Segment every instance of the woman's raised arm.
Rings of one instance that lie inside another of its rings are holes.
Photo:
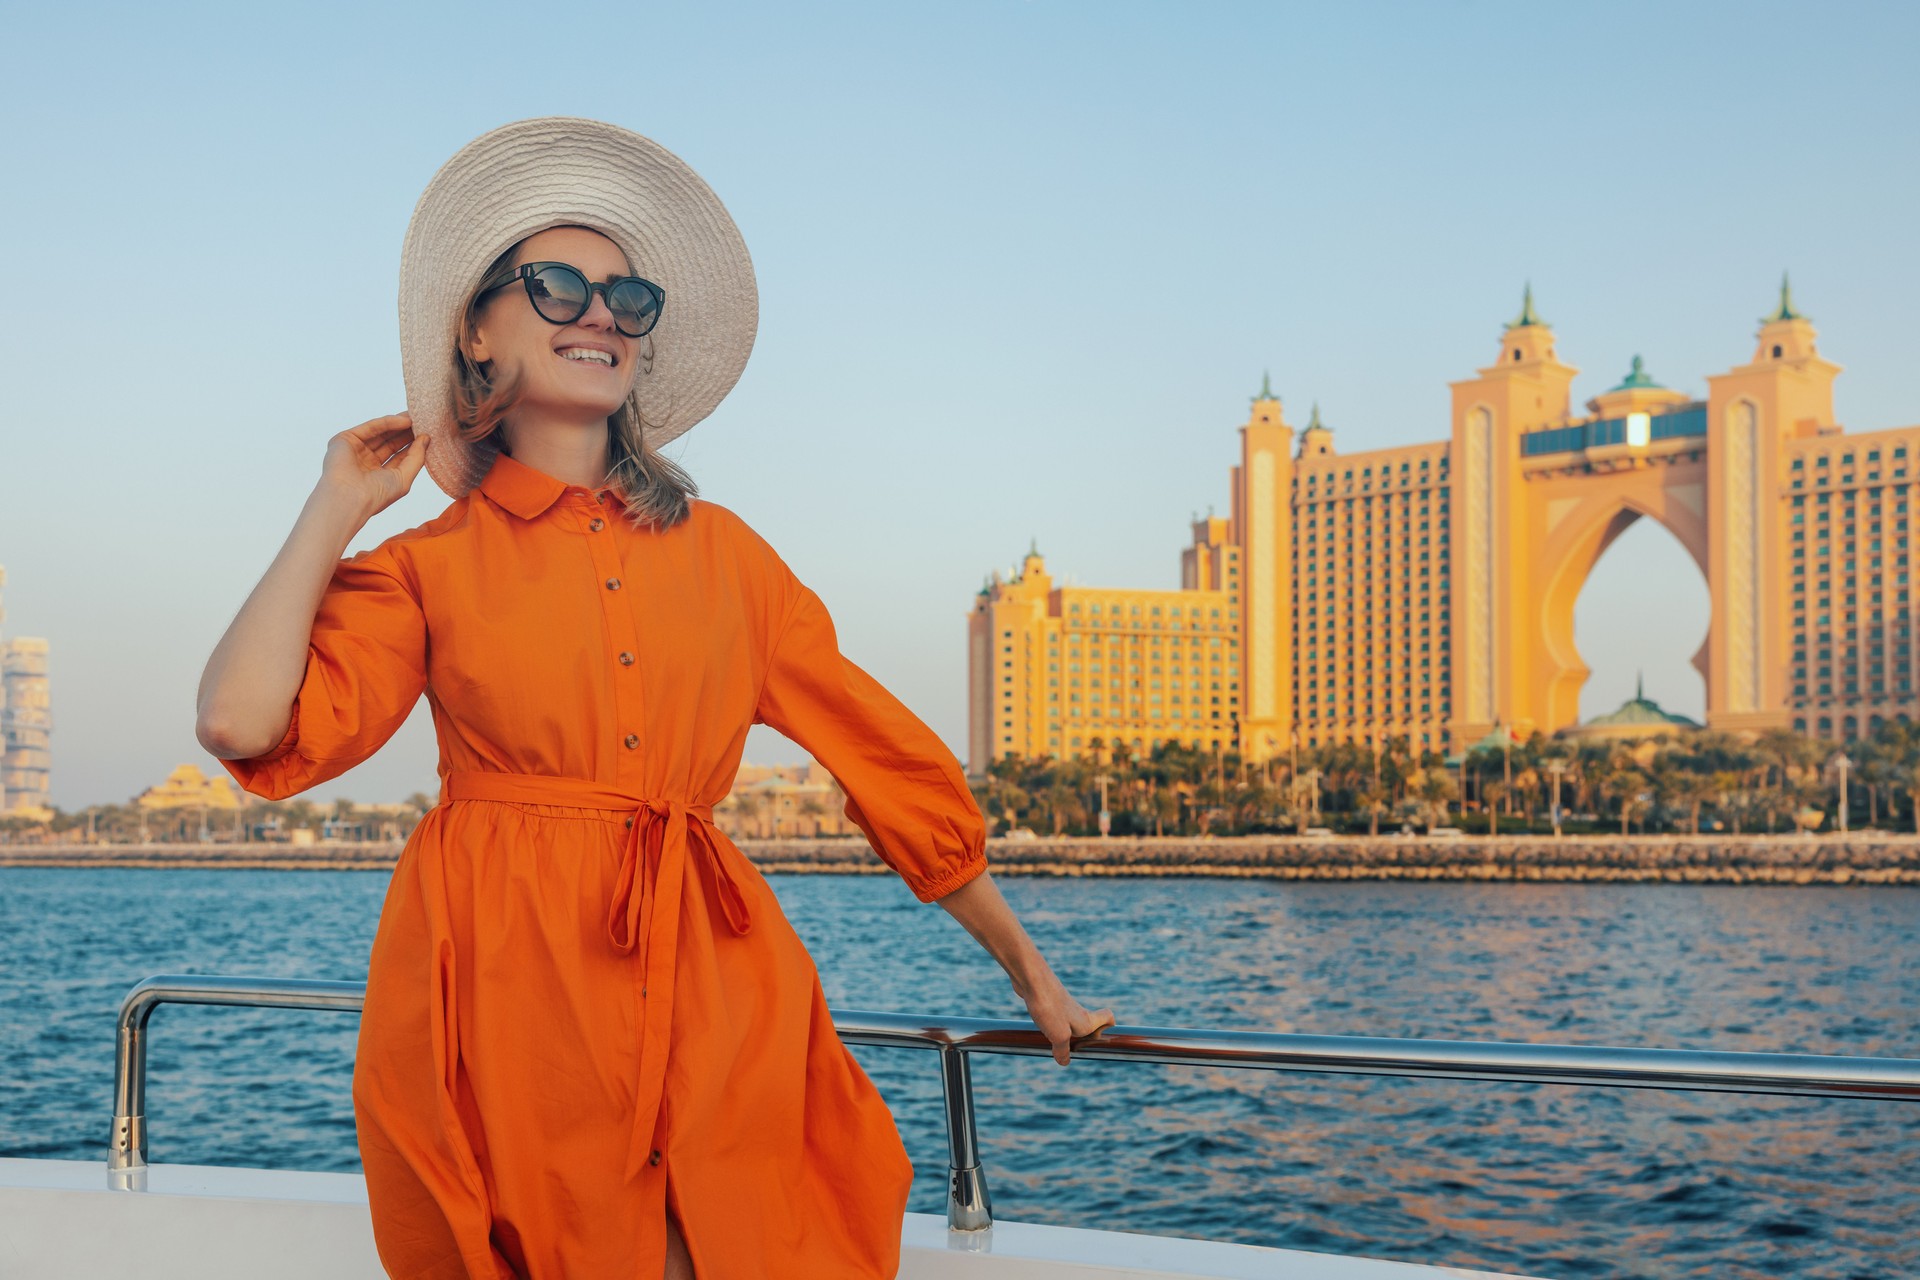
[[[336,434],[329,440],[322,474],[280,550],[210,655],[197,692],[196,736],[204,748],[220,759],[247,759],[268,751],[286,735],[307,666],[309,641],[322,596],[347,545],[371,517],[407,493],[423,464],[429,440],[413,437],[410,416],[402,413],[374,419]]]

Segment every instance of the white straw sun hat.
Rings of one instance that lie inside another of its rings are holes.
[[[651,446],[662,446],[707,416],[736,384],[750,353],[757,329],[757,290],[752,264],[737,226],[710,187],[681,159],[641,134],[604,122],[576,117],[543,117],[508,123],[466,144],[438,170],[422,194],[405,234],[399,281],[399,324],[406,400],[415,436],[432,436],[425,470],[448,495],[461,497],[484,477],[498,451],[491,439],[475,446],[459,439],[452,396],[456,337],[464,305],[495,258],[524,237],[553,226],[584,225],[607,235],[625,254],[634,272],[662,286],[665,302],[651,335],[652,371],[637,374],[636,387]]]

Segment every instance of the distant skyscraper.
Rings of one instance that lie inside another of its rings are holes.
[[[1573,412],[1569,387],[1578,370],[1557,360],[1555,335],[1526,296],[1491,365],[1451,385],[1450,436],[1434,442],[1340,454],[1317,408],[1297,433],[1268,383],[1254,396],[1231,480],[1232,519],[1197,527],[1180,593],[1051,588],[1035,553],[1012,582],[990,581],[969,617],[970,770],[977,775],[999,755],[1078,757],[1095,737],[1139,748],[1170,738],[1209,747],[1218,736],[1256,762],[1305,746],[1407,737],[1416,749],[1457,750],[1504,726],[1521,734],[1572,727],[1589,669],[1573,640],[1573,607],[1592,568],[1624,529],[1646,516],[1672,532],[1706,579],[1713,622],[1694,663],[1706,682],[1706,727],[1736,732],[1785,727],[1818,738],[1867,736],[1883,720],[1920,714],[1920,664],[1910,541],[1920,510],[1920,425],[1849,434],[1833,419],[1832,384],[1841,367],[1823,358],[1783,279],[1778,307],[1761,320],[1752,360],[1706,379],[1708,396],[1698,400],[1654,382],[1637,355],[1626,378]]]
[[[23,637],[0,641],[0,812],[41,818],[50,817],[50,698],[47,668],[49,646],[45,639]],[[0,567],[0,587],[5,583],[5,570]],[[0,622],[4,622],[4,609],[0,607]]]

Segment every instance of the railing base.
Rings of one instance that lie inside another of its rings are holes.
[[[970,1168],[951,1170],[950,1191],[948,1202],[948,1224],[950,1230],[961,1232],[976,1232],[990,1229],[992,1225],[991,1209],[984,1172],[979,1165]]]

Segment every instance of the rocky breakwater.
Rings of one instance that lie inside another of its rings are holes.
[[[1520,836],[1448,838],[1420,837],[1057,838],[990,840],[989,864],[997,875],[1250,877],[1299,880],[1362,880],[1656,882],[1795,885],[1920,884],[1920,837],[1865,832],[1847,836],[1700,836],[1566,837]],[[274,843],[0,844],[0,866],[391,871],[404,847],[398,842],[291,845]],[[862,837],[801,839],[740,839],[737,845],[762,872],[891,874]]]
[[[990,840],[987,852],[996,875],[1248,877],[1301,880],[1362,880],[1656,882],[1743,884],[1920,884],[1920,837],[1868,833],[1844,836],[1688,836],[1576,837],[1522,836],[1447,838],[1423,837],[1050,838]],[[742,840],[739,847],[764,871],[887,872],[862,839]]]
[[[393,870],[404,844],[393,842],[291,844],[282,842],[36,843],[0,844],[0,867],[25,867],[189,869],[362,870]]]

